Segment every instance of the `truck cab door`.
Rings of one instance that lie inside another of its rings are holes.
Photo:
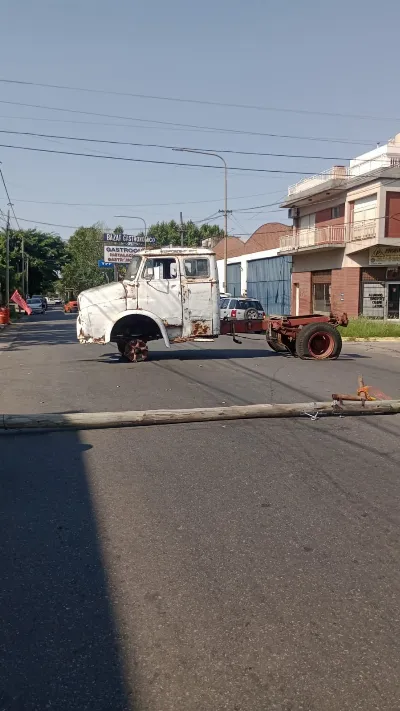
[[[179,267],[178,261],[173,257],[147,257],[142,267],[138,283],[138,308],[154,313],[165,323],[166,327],[182,327],[182,302]]]
[[[209,256],[202,255],[182,257],[182,293],[184,324],[183,336],[207,336],[218,335],[220,329],[219,296],[215,259],[211,260]]]

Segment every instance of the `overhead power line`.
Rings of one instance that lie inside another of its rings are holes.
[[[84,157],[107,160],[112,160],[128,162],[166,165],[182,167],[192,167],[223,170],[223,166],[208,164],[186,163],[171,161],[164,161],[152,159],[146,159],[106,155],[101,155],[88,153],[68,151],[22,146],[7,144],[0,144],[0,148],[6,148],[43,153]],[[229,170],[232,171],[279,174],[306,175],[314,175],[316,171],[292,170],[272,169],[231,166],[229,166]]]
[[[17,218],[15,214],[14,207],[9,194],[2,169],[0,168],[0,174],[1,178],[6,194],[8,200],[8,204],[11,210],[18,228],[19,230],[20,228]]]
[[[147,143],[93,138],[70,136],[55,134],[49,134],[27,131],[20,131],[4,129],[0,129],[0,133],[5,134],[20,135],[50,139],[58,139],[72,141],[95,143],[100,143],[114,145],[120,145],[136,147],[142,147],[157,148],[174,150],[187,147],[154,143]],[[209,148],[196,148],[196,150],[212,151],[221,153],[243,155],[267,157],[276,157],[297,158],[327,160],[353,160],[353,157],[312,155],[306,154],[295,154],[237,150],[231,149]]]
[[[190,201],[179,201],[160,203],[121,204],[99,203],[80,203],[56,201],[28,200],[29,199],[16,198],[16,201],[20,203],[40,204],[79,207],[101,207],[105,208],[110,207],[127,208],[146,207],[154,207],[199,204],[220,203],[222,199],[217,199]],[[282,193],[282,190],[240,196],[232,196],[229,200],[239,200]]]
[[[126,92],[83,87],[76,87],[65,85],[9,79],[5,78],[0,78],[0,82],[7,84],[12,84],[81,92],[110,95],[161,101],[213,106],[271,112],[292,113],[310,115],[350,118],[379,121],[400,121],[398,117],[377,116],[365,114],[354,114],[337,112],[319,111],[308,109],[256,105],[188,98]]]
[[[347,139],[342,139],[325,137],[307,136],[308,137],[285,134],[278,134],[227,128],[214,127],[172,122],[153,119],[146,119],[135,117],[128,117],[81,110],[18,102],[0,100],[0,104],[13,105],[62,112],[95,116],[103,118],[112,118],[124,121],[128,121],[132,122],[136,121],[142,124],[146,124],[146,128],[157,128],[160,126],[174,127],[174,130],[186,129],[205,132],[213,132],[244,135],[261,136],[279,138],[316,141],[348,144],[368,145],[369,143],[376,144],[376,140],[370,140],[362,142],[358,142]],[[116,124],[128,127],[131,124]],[[157,127],[148,125],[156,123]],[[42,119],[45,120],[54,120],[52,119]]]

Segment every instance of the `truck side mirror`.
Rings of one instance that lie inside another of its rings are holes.
[[[152,280],[154,277],[154,267],[152,266],[148,266],[146,269],[144,276],[145,280],[148,281]]]

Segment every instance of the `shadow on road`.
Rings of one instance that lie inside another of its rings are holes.
[[[268,350],[267,348],[259,349],[239,350],[235,351],[231,349],[212,349],[208,350],[202,348],[197,350],[188,349],[184,350],[150,351],[149,356],[149,361],[193,360],[219,360],[260,358],[273,356],[290,357],[290,354],[278,354]],[[102,355],[97,361],[113,364],[122,363],[128,363],[127,359],[120,356],[118,352],[111,352]]]
[[[7,711],[40,711],[51,708],[60,711],[133,711],[134,703],[124,684],[122,666],[95,516],[86,477],[83,454],[88,447],[81,443],[77,433],[64,432],[33,437],[26,435],[8,436],[1,439],[0,518],[0,565],[1,575],[0,598],[0,709]]]
[[[286,358],[295,359],[290,353],[277,353],[265,347],[261,349],[256,348],[248,349],[212,349],[206,350],[205,348],[180,350],[154,351],[150,350],[149,355],[149,360],[154,362],[183,360],[187,361],[208,360],[233,360],[261,358]],[[126,364],[130,362],[116,351],[103,354],[96,361],[108,364]],[[353,354],[342,354],[337,362],[369,358],[369,356],[353,353]],[[319,361],[322,363],[327,361]]]

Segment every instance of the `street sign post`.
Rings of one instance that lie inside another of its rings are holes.
[[[111,262],[106,262],[103,260],[98,260],[98,267],[101,268],[113,268],[113,263]]]

